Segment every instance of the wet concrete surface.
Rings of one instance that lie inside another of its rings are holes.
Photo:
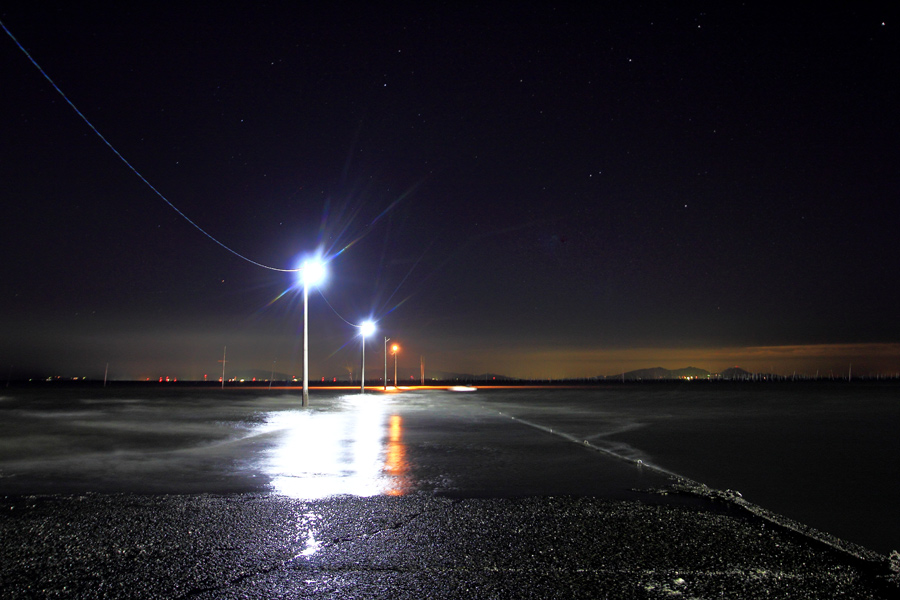
[[[169,398],[52,399],[42,405],[33,398],[7,400],[7,428],[0,458],[0,540],[0,588],[3,598],[896,598],[899,590],[888,557],[828,542],[736,498],[698,488],[630,458],[616,458],[593,443],[547,427],[537,427],[471,400],[407,393],[402,400],[385,397],[317,397],[313,408],[298,411],[292,398],[247,396],[206,399],[189,396]]]
[[[4,499],[0,521],[0,582],[6,598],[585,598],[896,598],[897,586],[887,581],[884,565],[866,564],[765,523],[712,507],[592,498],[538,497],[511,499],[450,499],[422,493],[398,497],[343,497],[305,502],[274,495],[109,495],[57,496]]]
[[[661,485],[667,478],[628,460],[613,460],[552,432],[536,429],[509,415],[483,405],[476,394],[451,394],[444,390],[406,391],[401,394],[317,392],[309,409],[300,409],[296,393],[230,390],[220,393],[187,389],[162,394],[139,390],[43,395],[13,395],[0,404],[0,494],[103,493],[214,493],[271,492],[303,499],[342,495],[406,494],[421,491],[464,497],[576,494],[609,497],[627,497],[631,488]]]

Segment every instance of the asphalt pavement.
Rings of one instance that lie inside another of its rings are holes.
[[[339,497],[306,502],[272,494],[170,495],[101,494],[6,498],[0,505],[0,584],[5,598],[195,598],[199,599],[362,598],[895,598],[898,590],[886,562],[863,561],[724,504],[671,500],[653,495],[647,502],[579,497],[537,497],[494,499],[451,499],[420,493],[405,496]]]

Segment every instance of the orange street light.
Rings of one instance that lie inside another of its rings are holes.
[[[394,383],[395,389],[397,386],[397,355],[400,348],[398,344],[394,344],[391,349],[394,357]]]

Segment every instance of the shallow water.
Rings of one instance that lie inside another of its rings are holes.
[[[270,491],[299,498],[320,498],[338,494],[367,495],[428,492],[446,495],[491,497],[542,494],[582,494],[615,497],[633,496],[632,488],[661,485],[666,479],[627,462],[609,459],[511,421],[476,400],[442,390],[408,391],[398,394],[369,393],[364,396],[332,391],[313,391],[310,409],[300,409],[297,391],[225,390],[147,388],[143,390],[27,391],[0,401],[0,492],[17,494],[103,492],[175,493]]]
[[[900,546],[900,525],[894,517],[900,496],[900,452],[894,439],[900,423],[900,388],[888,385],[668,385],[649,384],[585,389],[486,389],[466,394],[437,390],[361,395],[312,390],[310,408],[301,410],[297,391],[191,389],[187,388],[13,389],[0,396],[0,494],[109,492],[178,493],[269,491],[300,498],[321,498],[336,494],[369,495],[425,492],[464,497],[551,495],[634,496],[632,489],[663,485],[665,478],[639,461],[720,489],[738,489],[748,501],[884,554]]]
[[[900,429],[900,387],[895,384],[803,384],[775,385],[665,384],[629,385],[591,390],[524,390],[514,395],[484,393],[487,404],[532,421],[566,430],[593,443],[719,489],[734,489],[752,502],[816,528],[883,553],[900,548],[900,521],[895,517],[900,503],[900,447],[895,440]]]

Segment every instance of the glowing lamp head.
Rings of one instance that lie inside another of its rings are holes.
[[[326,273],[326,269],[324,264],[321,260],[315,259],[304,261],[302,268],[301,277],[304,285],[311,287],[318,285],[324,280]]]
[[[376,329],[375,324],[371,321],[364,321],[360,326],[360,332],[363,338],[367,337],[373,334]]]
[[[396,354],[399,350],[399,345],[395,344],[391,346],[392,353]]]

